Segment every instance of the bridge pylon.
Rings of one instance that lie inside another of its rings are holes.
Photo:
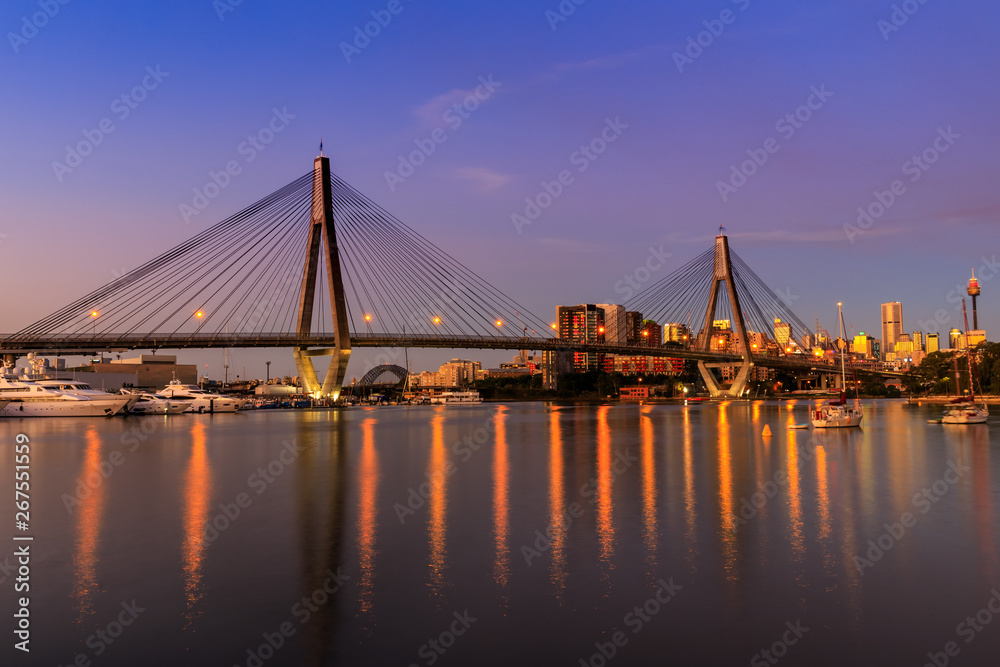
[[[727,237],[723,235],[716,236],[714,260],[714,277],[711,284],[703,330],[704,334],[701,348],[706,351],[711,351],[713,324],[717,307],[720,286],[724,283],[727,290],[737,336],[743,351],[743,361],[734,381],[728,389],[723,389],[704,361],[698,361],[698,368],[709,392],[712,397],[738,397],[745,389],[750,371],[753,366],[751,351],[739,298],[734,281]]]
[[[310,234],[307,246],[298,313],[297,332],[298,336],[309,336],[311,332],[317,281],[320,267],[321,251],[325,260],[331,311],[333,318],[335,344],[333,348],[312,349],[305,347],[293,348],[293,356],[305,392],[315,397],[331,397],[335,400],[339,397],[351,352],[351,343],[343,281],[333,215],[331,175],[329,158],[320,155],[314,162]],[[320,383],[312,358],[318,356],[333,356],[325,377]]]

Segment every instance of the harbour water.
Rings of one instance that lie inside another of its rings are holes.
[[[802,401],[645,405],[554,405],[535,403],[393,407],[140,418],[0,420],[0,512],[9,546],[14,530],[15,436],[27,435],[31,445],[30,655],[14,650],[14,547],[2,550],[3,665],[244,665],[769,665],[927,665],[993,665],[1000,650],[1000,576],[1000,452],[988,426],[927,425],[940,408],[867,400],[861,430],[789,430],[789,424],[808,422],[809,403]]]

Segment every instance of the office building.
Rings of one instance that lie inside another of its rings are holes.
[[[901,302],[889,302],[881,304],[881,349],[886,356],[886,360],[890,360],[887,355],[894,354],[896,341],[903,332],[902,313]]]
[[[868,359],[877,356],[874,351],[876,348],[875,343],[875,339],[861,330],[854,338],[852,351],[857,355],[861,355]]]
[[[779,318],[775,318],[774,323],[774,339],[782,349],[789,348],[789,343],[792,339],[792,335],[791,324],[784,322]]]
[[[651,347],[658,347],[662,346],[662,328],[659,324],[652,320],[646,320],[642,321],[642,327],[640,333],[641,345]]]
[[[577,306],[557,306],[556,315],[558,330],[560,339],[576,342],[585,342],[600,343],[605,341],[605,310],[594,304],[582,304]],[[602,368],[601,354],[590,352],[573,352],[574,359],[573,366],[575,372],[584,372],[592,370],[598,370]]]
[[[928,355],[934,352],[938,352],[940,348],[939,345],[939,335],[936,333],[932,333],[927,335],[926,342],[926,351]]]
[[[679,323],[667,323],[663,325],[663,342],[666,343],[674,342],[686,347],[690,344],[692,339],[690,331],[686,325]]]
[[[604,334],[605,340],[608,344],[625,345],[627,341],[627,322],[626,311],[623,305],[609,304],[596,304],[597,307],[604,310],[604,324],[605,330]]]
[[[636,311],[626,311],[626,344],[631,345],[636,345],[640,344],[641,333],[643,318],[641,313]]]
[[[952,328],[949,332],[949,349],[954,350],[962,349],[965,346],[960,346],[960,342],[964,342],[962,339],[964,338],[962,332],[956,328]]]

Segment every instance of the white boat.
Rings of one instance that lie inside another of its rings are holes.
[[[856,397],[852,406],[847,406],[846,393],[842,390],[838,400],[830,401],[823,407],[813,412],[812,422],[813,428],[844,428],[860,426],[863,416],[863,409],[858,397]],[[846,386],[845,356],[844,326],[841,302],[838,302],[838,314],[840,327],[842,388]]]
[[[111,394],[102,390],[95,389],[86,382],[74,380],[57,380],[43,379],[34,381],[39,385],[71,395],[85,397],[110,409],[112,415],[126,414],[138,398],[130,395],[126,396]]]
[[[941,424],[979,424],[986,423],[989,416],[989,411],[985,400],[981,406],[975,405],[975,385],[971,349],[966,349],[966,356],[970,381],[969,396],[965,397],[960,396],[951,402],[952,407],[947,410],[941,417]],[[966,331],[968,331],[968,321],[963,298],[963,314]],[[956,386],[960,395],[961,393],[957,369],[957,357],[956,359]]]
[[[458,392],[444,392],[430,397],[430,404],[444,404],[448,405],[457,404],[477,404],[482,403],[482,399],[477,391],[460,391]]]
[[[989,416],[989,412],[985,403],[981,406],[977,406],[973,401],[972,397],[964,397],[953,400],[951,404],[953,407],[948,408],[941,418],[941,423],[946,424],[977,424],[986,423]]]
[[[237,412],[245,401],[228,395],[210,393],[193,384],[183,384],[177,380],[173,380],[162,390],[158,393],[168,398],[179,400],[191,401],[189,407],[183,412],[194,413]]]
[[[91,416],[110,416],[114,407],[105,401],[100,402],[84,396],[67,393],[37,383],[32,381],[13,379],[0,376],[0,402],[9,401],[0,411],[0,416],[13,417],[29,417],[62,416],[70,417]],[[127,403],[127,399],[118,399],[123,407]]]
[[[134,394],[127,392],[131,395],[138,396],[138,399],[128,414],[139,415],[170,415],[182,413],[190,407],[193,401],[176,398],[171,398],[161,394],[142,393]],[[122,393],[126,394],[127,390],[122,389]]]

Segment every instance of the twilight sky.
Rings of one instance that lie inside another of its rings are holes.
[[[622,301],[622,283],[654,254],[671,254],[645,287],[709,247],[720,224],[726,226],[731,245],[810,326],[816,316],[833,332],[838,299],[849,325],[878,335],[880,302],[902,301],[905,330],[928,329],[937,311],[944,330],[962,324],[952,293],[975,270],[981,281],[980,324],[995,341],[997,329],[1000,189],[993,184],[1000,160],[998,56],[995,34],[1000,5],[990,2],[845,0],[802,3],[755,0],[673,1],[430,2],[421,0],[268,3],[231,0],[172,2],[10,0],[1,6],[0,89],[4,91],[0,129],[0,251],[5,292],[0,331],[15,332],[310,170],[321,135],[335,172],[547,321],[558,304]],[[186,222],[181,209],[231,160],[240,167],[227,186]],[[294,373],[290,353],[236,351],[233,365],[263,376],[263,358],[273,359],[272,374]],[[573,178],[551,204],[519,231],[513,220],[565,169]],[[433,136],[447,138],[411,174],[399,161]],[[221,351],[182,354],[219,377]],[[452,353],[414,351],[413,370],[434,367]],[[374,353],[357,350],[347,376],[360,376]],[[611,140],[600,154],[577,152],[602,135]],[[457,352],[493,365],[510,354]],[[452,108],[478,89],[477,108],[459,113]],[[269,125],[275,132],[267,145],[244,143]],[[83,142],[84,157],[67,154]],[[859,206],[874,214],[859,222]]]

